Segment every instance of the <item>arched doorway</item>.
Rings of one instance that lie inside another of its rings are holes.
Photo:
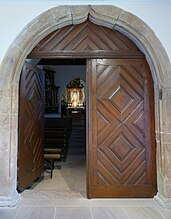
[[[28,56],[30,58],[60,58],[61,56],[69,58],[79,58],[77,57],[87,58],[87,90],[88,95],[87,100],[87,162],[87,194],[89,198],[96,197],[153,197],[156,193],[156,178],[155,155],[154,128],[153,83],[147,66],[145,66],[145,61],[143,53],[126,37],[117,31],[116,31],[94,24],[88,20],[78,25],[69,25],[52,32],[42,40],[39,43],[31,52]],[[148,160],[151,160],[150,166]]]
[[[15,48],[11,47],[1,66],[1,72],[2,82],[1,89],[3,92],[3,98],[8,97],[9,101],[2,110],[4,112],[2,119],[3,125],[5,120],[7,125],[3,127],[6,131],[10,129],[10,133],[7,138],[10,143],[6,148],[6,154],[1,157],[9,158],[4,161],[2,174],[9,183],[4,185],[5,191],[1,191],[1,201],[2,205],[12,205],[16,202],[18,195],[16,192],[16,172],[17,150],[17,120],[18,104],[17,100],[18,92],[18,81],[23,63],[25,58],[36,44],[45,36],[54,30],[68,24],[75,24],[80,23],[86,20],[88,15],[89,15],[90,20],[97,24],[103,25],[107,27],[116,29],[130,37],[144,53],[150,66],[152,72],[155,88],[155,92],[156,128],[158,148],[159,153],[157,158],[158,162],[157,171],[158,169],[158,189],[161,197],[170,197],[170,191],[168,186],[169,178],[169,171],[167,168],[170,162],[166,154],[168,153],[167,148],[163,151],[164,140],[167,143],[167,136],[169,125],[163,127],[163,122],[170,123],[162,117],[158,117],[159,109],[163,109],[167,113],[169,109],[169,105],[165,99],[165,102],[161,101],[159,106],[158,94],[160,91],[160,100],[162,100],[161,94],[163,91],[163,96],[166,97],[166,92],[168,95],[168,87],[170,87],[170,67],[167,55],[166,54],[160,43],[152,32],[149,27],[136,17],[117,8],[116,7],[84,6],[77,7],[73,6],[71,11],[73,12],[68,14],[68,7],[55,8],[53,18],[49,11],[35,20],[35,24],[28,27],[25,33],[26,38],[19,37],[15,42],[16,43]],[[11,112],[9,117],[5,117],[5,115],[9,115],[7,112]],[[162,156],[167,157],[163,162]],[[145,34],[147,29],[149,30],[149,34]],[[9,72],[8,77],[6,77],[6,72]],[[6,102],[5,98],[0,100]],[[47,18],[45,23],[43,18]],[[47,23],[48,28],[44,28]],[[26,34],[30,32],[32,36]],[[163,179],[167,176],[167,181]],[[66,17],[62,15],[66,13]],[[134,25],[137,21],[138,25]],[[162,139],[164,135],[166,139]]]

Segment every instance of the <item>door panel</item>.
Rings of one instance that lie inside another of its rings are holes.
[[[147,65],[143,59],[127,59],[123,60],[115,59],[95,59],[89,61],[88,67],[89,77],[88,81],[90,90],[89,95],[88,111],[89,119],[88,123],[89,127],[88,139],[89,145],[89,157],[88,162],[89,174],[88,197],[153,197],[156,193],[156,181],[155,158],[154,125],[153,85],[149,69]]]
[[[36,178],[40,176],[43,170],[43,166],[44,162],[43,157],[43,153],[44,141],[43,143],[44,135],[44,74],[37,68],[28,63],[25,63],[22,72],[20,81],[19,114],[19,137],[18,160],[18,189],[22,190],[29,186]]]
[[[144,57],[144,55],[132,41],[127,37],[122,34],[116,30],[97,25],[88,20],[80,24],[74,25],[68,25],[65,27],[56,30],[52,32],[40,41],[34,48],[28,56],[30,58],[47,58],[48,60],[42,60],[39,62],[43,62],[46,64],[50,57],[51,58],[55,59],[58,57],[66,57],[66,58],[70,57],[71,59],[75,58],[99,57],[125,57],[130,56],[138,58]]]

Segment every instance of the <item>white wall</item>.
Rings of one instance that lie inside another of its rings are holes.
[[[171,61],[171,42],[170,44],[171,36],[171,30],[170,26],[171,16],[171,0],[131,0],[119,0],[121,1],[113,0],[70,0],[72,1],[66,0],[30,0],[0,0],[0,28],[1,32],[0,37],[0,64],[9,46],[14,39],[17,35],[30,21],[43,12],[47,10],[60,4],[66,5],[77,4],[111,4],[119,7],[136,15],[147,23],[153,30],[162,43],[166,50]]]

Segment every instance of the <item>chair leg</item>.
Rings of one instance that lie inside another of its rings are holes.
[[[53,159],[50,160],[51,164],[51,179],[53,176],[54,163]]]
[[[52,154],[48,153],[50,154],[44,154],[44,159],[47,164],[50,168],[50,176],[52,179],[53,175],[54,164],[55,160],[61,159],[60,158],[60,154]]]

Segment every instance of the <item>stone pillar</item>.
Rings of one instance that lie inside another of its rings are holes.
[[[0,183],[0,206],[15,206],[19,199],[19,195],[17,191],[16,192],[17,174],[17,134],[18,136],[17,127],[18,116],[17,113],[17,107],[15,110],[13,109],[14,103],[17,103],[14,100],[17,96],[16,92],[12,92],[11,90],[1,90],[0,93],[0,148],[0,174],[1,178]]]
[[[157,176],[158,192],[155,198],[163,207],[166,207],[171,208],[171,89],[169,88],[166,89],[162,88],[162,94],[160,89],[160,95],[158,91],[158,93],[160,98],[159,103],[159,114],[158,112],[159,120],[158,129],[156,133],[157,138]]]

